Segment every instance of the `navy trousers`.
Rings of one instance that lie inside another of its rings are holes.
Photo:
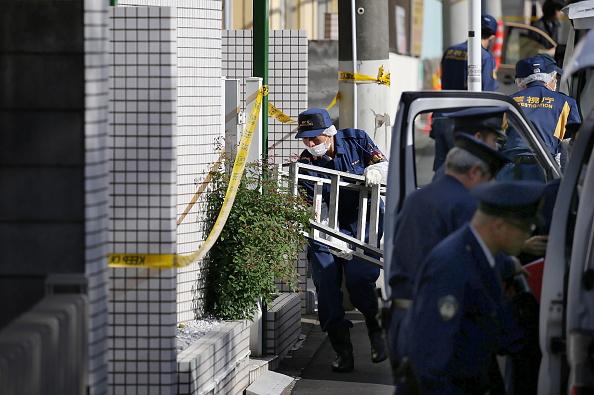
[[[380,272],[379,268],[354,258],[350,260],[339,258],[331,254],[326,247],[318,247],[308,251],[308,259],[310,264],[312,277],[316,290],[318,301],[318,314],[322,331],[332,330],[344,327],[350,327],[354,326],[349,320],[345,319],[345,312],[343,306],[342,280],[344,275],[345,283],[352,305],[365,315],[376,315],[378,311],[377,298],[375,294],[376,282]]]

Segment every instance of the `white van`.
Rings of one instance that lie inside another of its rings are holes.
[[[594,5],[594,1],[583,1],[568,5],[565,9],[572,23],[563,67],[564,71],[560,90],[576,99],[582,118],[582,123],[572,148],[568,164],[563,175],[553,215],[545,260],[540,307],[539,340],[542,353],[538,387],[538,395],[576,394],[594,394],[594,160],[594,110]]]

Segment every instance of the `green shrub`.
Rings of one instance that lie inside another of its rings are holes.
[[[260,297],[270,304],[278,291],[275,285],[275,278],[282,279],[293,291],[297,290],[298,274],[294,264],[299,252],[304,249],[306,239],[301,232],[309,227],[310,210],[309,205],[302,196],[292,196],[289,188],[274,175],[273,164],[247,163],[229,217],[219,237],[209,253],[209,262],[206,303],[206,311],[221,319],[252,319],[257,309],[256,299]],[[212,229],[221,208],[229,182],[229,174],[221,167],[213,169],[212,188],[207,197],[207,229]]]

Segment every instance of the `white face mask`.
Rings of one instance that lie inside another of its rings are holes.
[[[324,156],[329,148],[326,141],[324,142],[319,144],[312,147],[307,147],[307,150],[314,156]]]

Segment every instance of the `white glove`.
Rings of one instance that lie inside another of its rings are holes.
[[[380,162],[369,166],[365,168],[364,173],[366,185],[377,185],[381,183],[386,183],[387,181],[388,170],[389,162]]]
[[[328,236],[328,241],[329,241],[337,247],[342,247],[342,250],[336,252],[331,249],[330,250],[332,254],[340,258],[346,259],[347,260],[351,260],[353,256],[352,251],[346,242],[331,236]]]
[[[382,179],[382,175],[380,171],[376,169],[371,169],[369,170],[365,169],[365,179],[366,185],[378,185],[380,184]]]

